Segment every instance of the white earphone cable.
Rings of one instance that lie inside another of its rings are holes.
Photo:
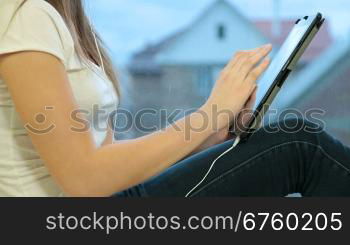
[[[100,61],[100,64],[103,72],[105,73],[105,69],[103,60],[100,48],[98,44],[96,35],[91,25],[91,29],[94,39],[95,43],[98,53]]]
[[[213,162],[205,175],[198,184],[193,187],[185,196],[186,198],[191,196],[197,189],[206,179],[209,175],[216,163],[216,162],[229,152],[235,148],[240,142],[240,137],[237,137],[234,142],[232,146],[215,159]]]

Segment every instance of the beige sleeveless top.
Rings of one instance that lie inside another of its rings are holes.
[[[65,66],[75,98],[80,108],[90,112],[88,119],[92,126],[91,130],[97,146],[101,145],[107,134],[108,113],[99,116],[97,121],[93,116],[93,105],[97,105],[108,112],[114,111],[118,104],[118,99],[112,84],[99,67],[92,65],[88,67],[80,62],[75,51],[72,37],[61,16],[50,4],[43,0],[29,0],[14,14],[22,0],[0,0],[0,55],[22,51],[37,51],[49,53],[59,58]],[[5,81],[0,78],[0,196],[61,196],[62,192],[51,176],[33,145],[16,111]]]

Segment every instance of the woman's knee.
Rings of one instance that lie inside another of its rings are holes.
[[[318,141],[318,136],[324,132],[323,124],[314,123],[302,118],[294,118],[292,119],[288,119],[276,122],[277,123],[270,124],[263,129],[268,133],[275,134],[273,133],[281,134],[287,137],[287,138],[297,140],[295,141],[302,140],[313,141]]]
[[[289,133],[296,133],[300,132],[313,133],[319,133],[323,132],[323,125],[312,122],[302,118],[296,118],[292,119],[288,119],[278,122],[279,129],[284,132]]]

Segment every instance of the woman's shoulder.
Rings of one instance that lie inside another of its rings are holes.
[[[44,0],[0,0],[0,54],[29,50],[35,50],[42,51],[54,54],[65,62],[70,51],[74,49],[74,43],[69,30],[60,14],[56,10],[54,7]]]
[[[27,11],[42,12],[59,21],[63,20],[61,16],[57,11],[51,4],[44,0],[26,0],[26,3],[23,4],[23,8],[27,10]]]
[[[25,28],[29,26],[37,25],[43,27],[42,31],[45,31],[45,27],[54,26],[56,30],[60,32],[61,35],[70,35],[70,33],[63,18],[58,12],[51,4],[44,0],[0,0],[0,35],[4,33],[9,27],[13,22],[18,22],[15,24],[19,24]]]
[[[64,27],[64,22],[61,16],[51,4],[44,0],[0,0],[0,14],[2,22],[1,22],[4,27],[8,23],[14,18],[15,14],[23,15],[27,17],[32,17],[26,19],[29,23],[37,18],[49,17],[53,21],[58,25],[63,25]]]

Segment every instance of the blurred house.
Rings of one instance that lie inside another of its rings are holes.
[[[225,0],[217,0],[211,5],[191,24],[186,28],[134,54],[128,67],[131,78],[130,83],[130,103],[127,107],[134,114],[141,109],[152,108],[158,112],[162,109],[167,110],[169,114],[178,109],[198,108],[208,97],[219,72],[230,59],[236,51],[252,49],[267,43],[273,43],[276,50],[283,42],[294,25],[295,20],[258,20],[250,21],[242,15],[229,3]],[[327,24],[308,50],[302,61],[303,66],[314,59],[327,48],[331,40]],[[165,114],[144,115],[142,123],[147,127],[156,125],[158,129],[164,126],[169,120]],[[148,132],[138,132],[134,131],[134,137],[142,135]]]
[[[223,0],[219,0],[209,7],[191,24],[186,28],[176,33],[154,45],[150,45],[143,50],[135,54],[129,66],[133,79],[135,83],[150,81],[154,83],[166,83],[165,86],[171,85],[173,90],[177,87],[186,89],[191,95],[194,91],[199,95],[206,96],[210,90],[217,74],[237,50],[244,50],[254,48],[268,42],[268,39],[248,20],[244,17],[230,4]]]

